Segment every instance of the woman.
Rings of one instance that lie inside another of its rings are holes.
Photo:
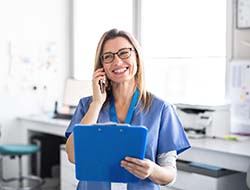
[[[113,29],[104,33],[97,46],[94,72],[92,81],[93,85],[93,96],[81,99],[69,126],[66,132],[67,141],[66,146],[66,150],[70,161],[74,163],[74,149],[72,137],[73,128],[75,123],[90,124],[108,122],[126,123],[137,125],[145,125],[148,129],[148,143],[144,160],[128,157],[121,161],[121,166],[134,175],[141,179],[138,183],[126,183],[123,187],[128,190],[152,190],[159,189],[159,185],[172,184],[176,177],[176,161],[177,155],[190,147],[190,146],[181,124],[172,105],[160,99],[146,91],[144,86],[143,65],[142,57],[139,44],[129,33]],[[80,181],[78,185],[78,190],[105,190],[114,189],[116,184],[104,182],[88,182]],[[105,81],[105,90],[102,92],[100,88],[100,81]]]

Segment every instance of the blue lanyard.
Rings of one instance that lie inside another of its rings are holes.
[[[126,117],[124,122],[128,124],[130,124],[131,123],[135,108],[136,105],[138,100],[139,95],[139,91],[138,88],[137,88],[134,93],[128,110]],[[119,121],[117,117],[116,111],[115,109],[114,98],[112,95],[111,99],[110,108],[109,112],[110,110],[110,118],[112,122],[120,123],[119,122]]]

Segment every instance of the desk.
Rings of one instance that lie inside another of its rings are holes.
[[[179,159],[189,161],[201,162],[206,164],[210,164],[216,166],[224,168],[238,171],[242,172],[246,172],[250,164],[250,140],[240,141],[228,141],[220,139],[204,138],[206,139],[189,139],[192,146],[190,150],[186,151],[179,156]],[[29,141],[29,131],[41,132],[60,136],[64,136],[64,133],[70,121],[49,118],[46,116],[33,116],[31,117],[22,117],[18,118],[18,122],[19,121],[24,131],[21,133],[26,136],[22,139],[25,144]]]
[[[22,133],[22,137],[20,141],[23,143],[27,143],[31,140],[30,139],[34,133],[41,133],[59,136],[60,137],[64,137],[65,131],[70,121],[68,120],[56,119],[48,118],[50,117],[43,115],[39,115],[41,116],[30,116],[17,118],[17,120],[20,125],[22,129],[22,130],[17,132]],[[70,163],[69,162],[65,151],[66,150],[61,148],[60,151],[60,189],[63,190],[75,190],[76,188],[77,181],[74,177],[75,175],[74,169],[74,165]],[[30,172],[30,166],[28,158],[24,158],[23,161],[23,172],[27,174],[29,170]]]
[[[21,130],[15,131],[12,132],[14,133],[18,133],[20,138],[16,139],[16,143],[26,144],[30,142],[30,139],[33,134],[39,132],[37,133],[42,133],[60,136],[60,137],[64,137],[64,134],[66,129],[69,124],[70,121],[50,118],[49,117],[44,115],[39,115],[41,116],[30,116],[17,118],[18,125],[21,127]],[[27,174],[29,170],[28,158],[23,158],[23,170],[24,174]]]
[[[20,123],[24,131],[23,132],[27,134],[28,131],[32,131],[45,133],[59,136],[64,137],[65,133],[65,131],[70,122],[69,120],[55,119],[49,117],[45,115],[38,116],[36,115],[37,116],[32,116],[20,117],[16,119],[20,122]],[[25,137],[27,138],[24,138],[25,141],[28,142],[28,136]]]
[[[242,172],[247,172],[247,170],[250,165],[250,140],[236,141],[231,141],[220,139],[206,138],[204,139],[190,139],[191,147],[190,151],[186,151],[179,156],[179,160],[180,159],[188,161],[200,162],[224,168]]]

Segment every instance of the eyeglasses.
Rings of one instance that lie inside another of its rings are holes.
[[[131,51],[135,51],[134,50],[133,48],[123,48],[114,53],[110,52],[107,52],[100,56],[100,57],[103,62],[103,63],[107,64],[111,63],[114,60],[116,53],[120,59],[126,59],[130,57],[131,55]]]

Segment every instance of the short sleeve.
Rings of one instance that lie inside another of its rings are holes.
[[[82,118],[83,118],[87,111],[89,107],[90,103],[92,99],[91,97],[85,97],[87,98],[82,98],[79,102],[78,106],[77,106],[70,123],[65,133],[66,138],[68,138],[73,131],[75,124],[79,124]]]
[[[172,105],[164,105],[162,112],[160,126],[159,136],[158,143],[158,147],[157,154],[160,154],[168,152],[174,150],[176,150],[177,154],[179,154],[184,151],[191,147],[181,122],[175,110]]]

